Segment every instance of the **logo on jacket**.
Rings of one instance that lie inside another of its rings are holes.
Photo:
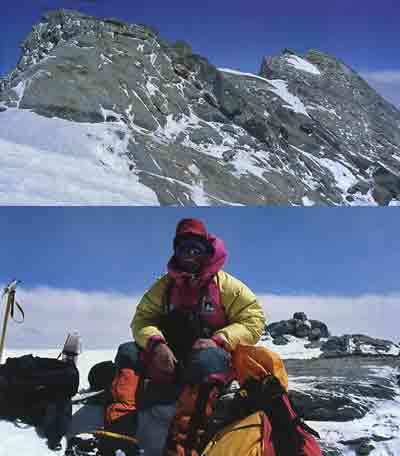
[[[205,301],[203,302],[202,311],[205,313],[211,313],[215,311],[215,307],[213,303],[210,301]]]

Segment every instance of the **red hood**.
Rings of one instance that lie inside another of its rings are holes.
[[[223,241],[213,235],[208,234],[207,238],[213,247],[214,253],[207,262],[199,273],[195,275],[197,280],[193,281],[197,284],[201,284],[206,282],[220,270],[221,270],[227,257],[227,251]],[[168,273],[177,283],[185,281],[186,278],[193,277],[193,275],[189,273],[176,269],[175,257],[173,256],[168,263],[167,270],[168,268]]]

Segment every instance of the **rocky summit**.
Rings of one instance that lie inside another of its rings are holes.
[[[102,158],[96,161],[96,167],[107,167],[109,173],[103,180],[110,186],[116,173],[124,174],[124,186],[141,185],[155,194],[154,204],[167,205],[262,205],[273,204],[306,205],[400,205],[400,112],[380,96],[351,68],[333,57],[311,49],[305,56],[286,48],[279,56],[263,58],[259,75],[215,67],[204,57],[193,53],[190,45],[184,42],[170,44],[149,27],[90,17],[71,11],[61,10],[47,14],[22,43],[22,56],[17,66],[0,84],[0,125],[10,112],[28,110],[38,118],[59,119],[80,125],[102,145]],[[45,150],[46,135],[52,135],[55,142],[58,129],[44,132],[41,126],[36,129]],[[107,129],[95,134],[88,127],[94,124],[106,125]],[[89,196],[87,202],[102,203],[101,198]],[[13,192],[7,195],[9,203],[14,203]],[[66,145],[63,150],[67,156],[71,155]],[[63,169],[59,167],[57,177],[62,175]],[[29,166],[25,166],[25,174],[30,172]],[[15,143],[27,143],[14,138]]]

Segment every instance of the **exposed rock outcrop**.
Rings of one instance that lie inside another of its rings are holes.
[[[276,339],[286,335],[295,336],[301,338],[307,338],[311,341],[319,340],[321,338],[327,338],[330,334],[326,324],[317,320],[309,320],[304,312],[299,312],[294,314],[292,319],[279,321],[280,322],[273,322],[266,327],[266,332],[271,335],[275,343]],[[287,343],[290,340],[286,339]]]

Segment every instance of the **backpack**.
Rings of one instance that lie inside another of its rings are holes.
[[[78,391],[79,383],[79,373],[74,363],[48,358],[35,357],[30,354],[15,358],[7,358],[6,363],[0,367],[0,418],[10,420],[20,420],[28,424],[40,427],[44,435],[49,440],[49,446],[59,443],[62,437],[67,431],[72,419],[72,409],[71,398]]]
[[[205,456],[233,455],[260,456],[276,456],[272,443],[272,428],[270,423],[266,416],[263,412],[255,412],[255,413],[226,427],[220,432],[214,435],[201,454]]]
[[[167,455],[214,456],[222,454],[248,456],[323,456],[316,438],[318,434],[306,425],[297,414],[287,395],[287,374],[282,361],[278,355],[264,347],[239,345],[232,355],[232,362],[240,383],[237,389],[216,393],[218,386],[207,382],[193,387],[185,396],[181,395],[181,402],[187,403],[181,407],[188,413],[176,417],[171,427],[171,437],[167,451]]]

